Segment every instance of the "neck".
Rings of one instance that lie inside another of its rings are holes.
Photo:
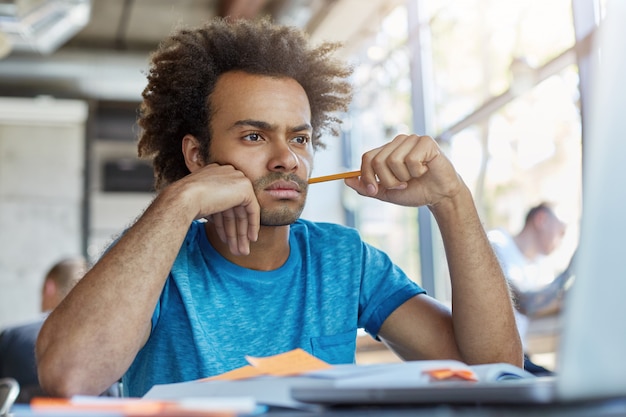
[[[534,236],[526,231],[528,229],[525,229],[513,238],[515,243],[520,251],[528,260],[532,261],[536,259],[538,255],[538,251],[535,249],[536,245],[535,246]]]
[[[289,236],[290,226],[261,226],[257,242],[250,242],[250,254],[245,256],[233,255],[230,251],[227,244],[221,241],[212,223],[209,220],[205,225],[205,229],[209,241],[214,248],[225,258],[236,265],[249,269],[263,271],[268,271],[276,269],[283,265],[289,257],[290,250],[289,245]]]

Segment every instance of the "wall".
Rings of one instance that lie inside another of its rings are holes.
[[[137,155],[136,145],[132,139],[133,132],[129,128],[127,134],[129,139],[125,141],[115,140],[107,140],[107,138],[97,138],[92,143],[89,166],[91,174],[89,191],[90,207],[90,220],[88,246],[88,254],[91,261],[96,261],[115,238],[137,218],[152,201],[154,194],[149,192],[107,192],[103,190],[103,162],[109,160],[120,160],[137,161]]]
[[[0,327],[37,317],[40,306],[40,290],[43,277],[51,265],[63,256],[81,254],[81,213],[83,202],[84,142],[87,107],[84,102],[71,100],[0,98]]]

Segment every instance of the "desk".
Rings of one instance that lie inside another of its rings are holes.
[[[399,417],[527,417],[608,417],[626,416],[626,398],[617,400],[569,404],[534,406],[448,406],[444,405],[436,406],[408,407],[376,407],[328,409],[318,412],[303,412],[287,410],[281,410],[271,411],[260,416],[277,417]]]
[[[522,405],[508,406],[457,406],[441,405],[410,407],[399,406],[393,407],[365,407],[331,408],[318,411],[300,411],[281,409],[271,410],[266,413],[257,415],[260,417],[390,417],[526,417],[530,416],[537,417],[609,417],[626,416],[626,398],[623,399],[569,404],[539,405],[526,406]],[[10,417],[60,417],[58,413],[33,413],[28,406],[22,404],[13,407]],[[105,415],[101,412],[79,414],[72,412],[72,417],[101,417]],[[108,417],[122,417],[114,414],[105,414]]]

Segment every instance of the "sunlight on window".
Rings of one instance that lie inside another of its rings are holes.
[[[567,262],[577,243],[581,195],[581,130],[577,68],[574,61],[540,80],[541,68],[575,44],[571,0],[506,0],[426,1],[431,34],[432,79],[424,81],[432,84],[434,113],[429,123],[436,131],[426,133],[433,137],[469,117],[475,118],[464,127],[441,144],[474,194],[477,206],[487,228],[504,227],[514,232],[521,226],[522,216],[531,205],[543,200],[554,202],[571,226],[557,257],[559,266]],[[361,153],[393,138],[394,134],[412,131],[411,81],[406,8],[398,7],[382,21],[380,31],[365,43],[362,53],[356,58],[354,79],[357,86],[354,105],[350,112],[353,165],[359,165]],[[419,280],[418,258],[416,234],[416,213],[407,214],[376,202],[364,201],[356,207],[355,219],[366,240],[380,244],[396,262]],[[485,106],[497,98],[501,103],[485,110]]]

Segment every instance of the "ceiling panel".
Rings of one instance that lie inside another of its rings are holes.
[[[213,1],[190,0],[177,2],[173,5],[171,1],[159,0],[135,0],[131,9],[125,34],[126,40],[130,43],[157,43],[169,34],[176,27],[182,24],[188,26],[196,26],[216,15],[216,7]]]
[[[362,38],[375,32],[381,17],[393,6],[405,0],[46,0],[42,3],[67,2],[88,2],[92,8],[87,25],[53,53],[43,54],[32,51],[14,51],[0,61],[0,96],[47,94],[68,97],[116,100],[136,100],[145,82],[145,70],[149,52],[155,49],[158,43],[180,25],[196,26],[219,13],[221,3],[244,2],[263,2],[262,15],[270,14],[277,22],[299,26],[308,31],[315,42],[325,40],[346,42],[345,51],[353,50]],[[34,0],[12,0],[17,3]],[[11,0],[0,0],[5,4]]]
[[[158,42],[169,34],[175,26],[183,22],[187,25],[197,25],[216,14],[216,0],[211,0],[92,0],[92,13],[90,23],[68,43],[66,47],[87,47],[117,49],[152,49]]]
[[[103,39],[112,39],[115,35],[117,27],[117,23],[121,17],[124,5],[124,0],[110,0],[104,1],[96,0],[92,0],[92,10],[90,20],[86,27],[77,34],[70,42],[75,42],[79,39],[79,43],[96,42]]]

